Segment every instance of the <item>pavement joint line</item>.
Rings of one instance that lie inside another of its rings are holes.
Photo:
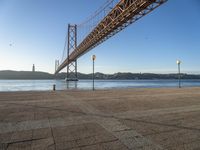
[[[119,141],[125,145],[130,149],[135,149],[137,147],[139,148],[143,143],[143,146],[145,146],[149,144],[150,145],[156,149],[160,150],[164,149],[161,146],[144,137],[140,134],[134,130],[130,128],[125,125],[124,125],[116,119],[112,119],[112,120],[103,118],[105,119],[99,120],[97,121],[100,125],[117,138],[119,139]],[[130,140],[128,143],[127,140]],[[141,138],[138,138],[139,137]]]
[[[161,111],[162,112],[164,113],[162,114],[170,113],[187,112],[192,110],[193,112],[195,108],[195,110],[198,110],[196,111],[200,110],[200,105],[194,105],[190,106],[182,107],[176,107],[169,109],[171,108],[164,109],[160,109],[148,110],[152,113],[149,113],[147,110],[147,114],[145,111],[142,112],[151,116],[153,111],[153,114],[159,114],[161,113],[162,115]],[[77,101],[73,101],[75,104],[75,102],[79,104],[78,106],[84,108],[83,111],[85,108],[87,112],[85,113],[98,112],[100,111],[96,110],[95,109],[95,108],[91,106],[90,107],[87,103],[87,105],[81,101],[75,100]],[[192,130],[196,130],[200,131],[200,129],[198,129],[187,127],[179,126],[175,125],[171,125],[159,123],[156,124],[160,125],[169,126],[179,128]],[[114,119],[122,119],[126,120],[128,118],[122,118],[117,116],[111,117],[113,116],[107,116]],[[108,130],[112,132],[112,127],[109,128],[107,127]],[[157,148],[162,149],[160,145],[156,145]],[[121,126],[123,130],[127,128],[125,126]],[[96,113],[99,115],[104,115],[101,113]],[[147,122],[145,121],[145,123],[149,123]],[[117,126],[117,127],[121,128],[118,126]],[[140,115],[141,117],[141,112]],[[145,137],[144,139],[146,140]],[[176,109],[178,108],[178,110]],[[127,113],[126,111],[125,113]]]
[[[130,149],[134,149],[137,144],[140,145],[142,145],[138,143],[146,143],[150,144],[157,149],[162,150],[163,148],[159,145],[154,143],[148,139],[144,137],[138,133],[134,130],[131,130],[132,132],[130,133],[130,128],[120,122],[115,118],[109,117],[111,118],[100,118],[97,120],[96,120],[98,124],[99,124],[105,129],[113,135],[118,138],[120,142],[127,146]],[[77,101],[73,101],[73,103],[77,103],[81,110],[82,107],[85,113],[92,113],[94,112],[98,114],[100,113],[102,116],[102,113],[101,113],[93,107],[91,105],[84,103],[81,101],[75,100]],[[128,138],[140,137],[140,139],[138,139],[129,143],[129,141],[127,144],[127,136],[118,136],[119,132],[117,135],[115,131],[121,131],[122,133],[123,134],[131,136]],[[131,143],[133,142],[137,143],[134,145]]]
[[[19,141],[21,140],[12,142],[4,143],[2,144],[8,144],[8,146],[13,144],[20,143],[28,142],[41,140],[46,138],[37,138],[35,139],[31,139],[23,140]]]
[[[126,118],[141,117],[156,115],[160,115],[169,114],[178,113],[187,112],[196,111],[200,111],[200,105],[193,105],[191,106],[175,107],[172,108],[154,109],[142,111],[128,111],[121,113],[113,113],[112,115],[119,118],[124,119],[122,118],[128,119]]]
[[[76,104],[85,114],[92,115],[90,114],[95,115],[101,115],[105,117],[106,116],[111,117],[111,115],[104,113],[100,111],[88,104],[84,102],[80,101],[75,101],[77,102],[72,104]]]
[[[113,139],[115,140],[110,140],[102,142],[98,142],[93,144],[84,145],[75,147],[76,148],[83,148],[89,146],[100,144],[110,143],[111,142],[118,141],[118,139]]]
[[[53,140],[54,143],[51,145],[54,145],[55,150],[56,150],[56,147],[55,143],[56,145],[54,136],[53,132],[50,121],[49,117],[48,119],[50,125],[51,133]]]
[[[72,125],[77,125],[77,124],[93,122],[94,120],[94,119],[87,116],[77,116],[75,117],[68,117],[64,118],[48,119],[27,121],[22,121],[17,123],[0,123],[0,134],[5,133],[17,131],[31,130],[36,129],[46,128],[53,127],[58,127]],[[62,123],[60,121],[61,119]]]
[[[126,118],[128,119],[123,118],[122,120],[126,120],[131,121],[140,122],[149,124],[158,125],[162,126],[173,127],[181,129],[191,130],[196,131],[200,131],[200,129],[191,127],[181,126],[171,124],[167,124],[159,122],[154,122],[142,120],[136,119],[132,119]]]
[[[116,99],[129,98],[145,97],[156,97],[160,96],[158,97],[163,96],[168,96],[181,95],[182,97],[182,94],[191,94],[191,93],[187,93],[183,92],[185,93],[180,93],[166,94],[158,94],[150,95],[146,94],[148,95],[142,94],[140,96],[140,94],[132,96],[117,96],[112,98],[112,99]],[[108,97],[104,96],[106,97],[102,97],[98,98],[98,97],[93,98],[95,97],[89,98],[82,98],[82,101],[87,100],[101,99],[105,99]],[[192,93],[194,95],[195,94],[196,95],[200,95],[200,93]],[[193,97],[188,95],[187,96],[187,98]],[[183,96],[186,97],[185,95]],[[72,97],[71,95],[70,98]]]
[[[160,115],[176,113],[188,112],[195,111],[199,111],[200,109],[200,105],[184,106],[175,107],[171,108],[166,108],[154,109],[143,111],[128,111],[121,113],[113,113],[109,114],[103,113],[90,105],[85,103],[85,102],[79,100],[74,98],[75,97],[70,96],[71,99],[73,99],[72,103],[75,104],[80,107],[81,104],[82,111],[84,111],[86,115],[92,115],[96,116],[109,117],[121,119],[126,119],[136,117],[140,117],[156,115]]]
[[[104,120],[108,119],[110,120],[114,119],[125,120],[131,121],[140,122],[151,124],[161,125],[163,126],[167,126],[184,129],[200,131],[200,129],[195,128],[191,127],[187,127],[174,125],[161,123],[157,122],[152,122],[136,119],[122,118],[118,118],[98,116],[85,116],[86,115],[82,116],[71,117],[61,118],[52,119],[46,120],[48,119],[41,120],[25,121],[14,123],[0,123],[0,133],[6,133],[15,131],[19,131],[35,129],[45,128],[50,127],[65,126],[77,124],[84,123],[95,122],[95,120]],[[112,128],[112,125],[109,126]],[[119,125],[118,126],[119,128]]]
[[[7,104],[11,105],[9,104],[15,105],[19,105],[28,106],[36,108],[42,108],[46,109],[55,110],[67,112],[81,114],[85,114],[87,113],[76,111],[69,111],[65,109],[62,109],[51,107],[39,106],[27,104],[23,104],[13,103],[7,102]]]
[[[168,130],[164,131],[161,131],[153,133],[143,134],[143,136],[145,136],[158,135],[164,133],[170,133],[171,132],[181,130],[179,128],[176,128]]]

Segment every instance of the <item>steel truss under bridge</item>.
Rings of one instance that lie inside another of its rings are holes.
[[[69,25],[68,28],[68,54],[66,59],[58,66],[56,71],[54,72],[57,73],[67,66],[67,71],[68,75],[67,79],[69,76],[71,71],[75,73],[75,79],[77,79],[77,58],[78,58],[87,52],[106,40],[125,28],[129,25],[133,23],[152,11],[159,6],[167,1],[168,0],[120,0],[109,12],[94,28],[82,41],[78,46],[76,46],[77,42],[77,34],[76,25],[73,26]],[[72,66],[75,68],[72,70],[68,69]],[[73,51],[70,53],[71,48]]]

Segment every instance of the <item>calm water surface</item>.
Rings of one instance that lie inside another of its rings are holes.
[[[65,80],[0,80],[0,91],[38,91],[42,90],[43,91],[48,90],[52,90],[53,84],[56,84],[56,88],[57,90],[76,89],[92,89],[92,81],[90,80],[81,80],[77,82],[70,82],[68,85]],[[95,89],[103,89],[124,88],[145,88],[152,87],[156,88],[161,87],[175,87],[179,86],[177,80],[96,80],[95,83]],[[200,80],[182,80],[181,85],[185,87],[195,87],[199,86],[200,88]]]

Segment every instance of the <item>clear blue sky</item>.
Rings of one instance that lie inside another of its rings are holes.
[[[78,72],[90,73],[92,69],[91,55],[94,54],[97,56],[96,65],[96,71],[105,73],[124,72],[144,72],[165,73],[176,72],[177,68],[176,61],[179,58],[182,62],[182,71],[189,73],[200,73],[200,0],[169,0],[163,5],[105,42],[78,59]],[[0,0],[0,70],[31,70],[34,63],[37,71],[44,71],[54,73],[54,63],[55,59],[61,58],[68,23],[77,24],[83,21],[102,5],[107,0]]]

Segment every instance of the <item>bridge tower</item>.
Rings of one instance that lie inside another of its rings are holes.
[[[72,62],[67,65],[67,74],[66,81],[78,81],[77,70],[77,59],[73,60],[70,60],[70,54],[76,49],[77,45],[77,25],[72,25],[68,24],[68,30],[67,45],[67,56],[68,62]]]

